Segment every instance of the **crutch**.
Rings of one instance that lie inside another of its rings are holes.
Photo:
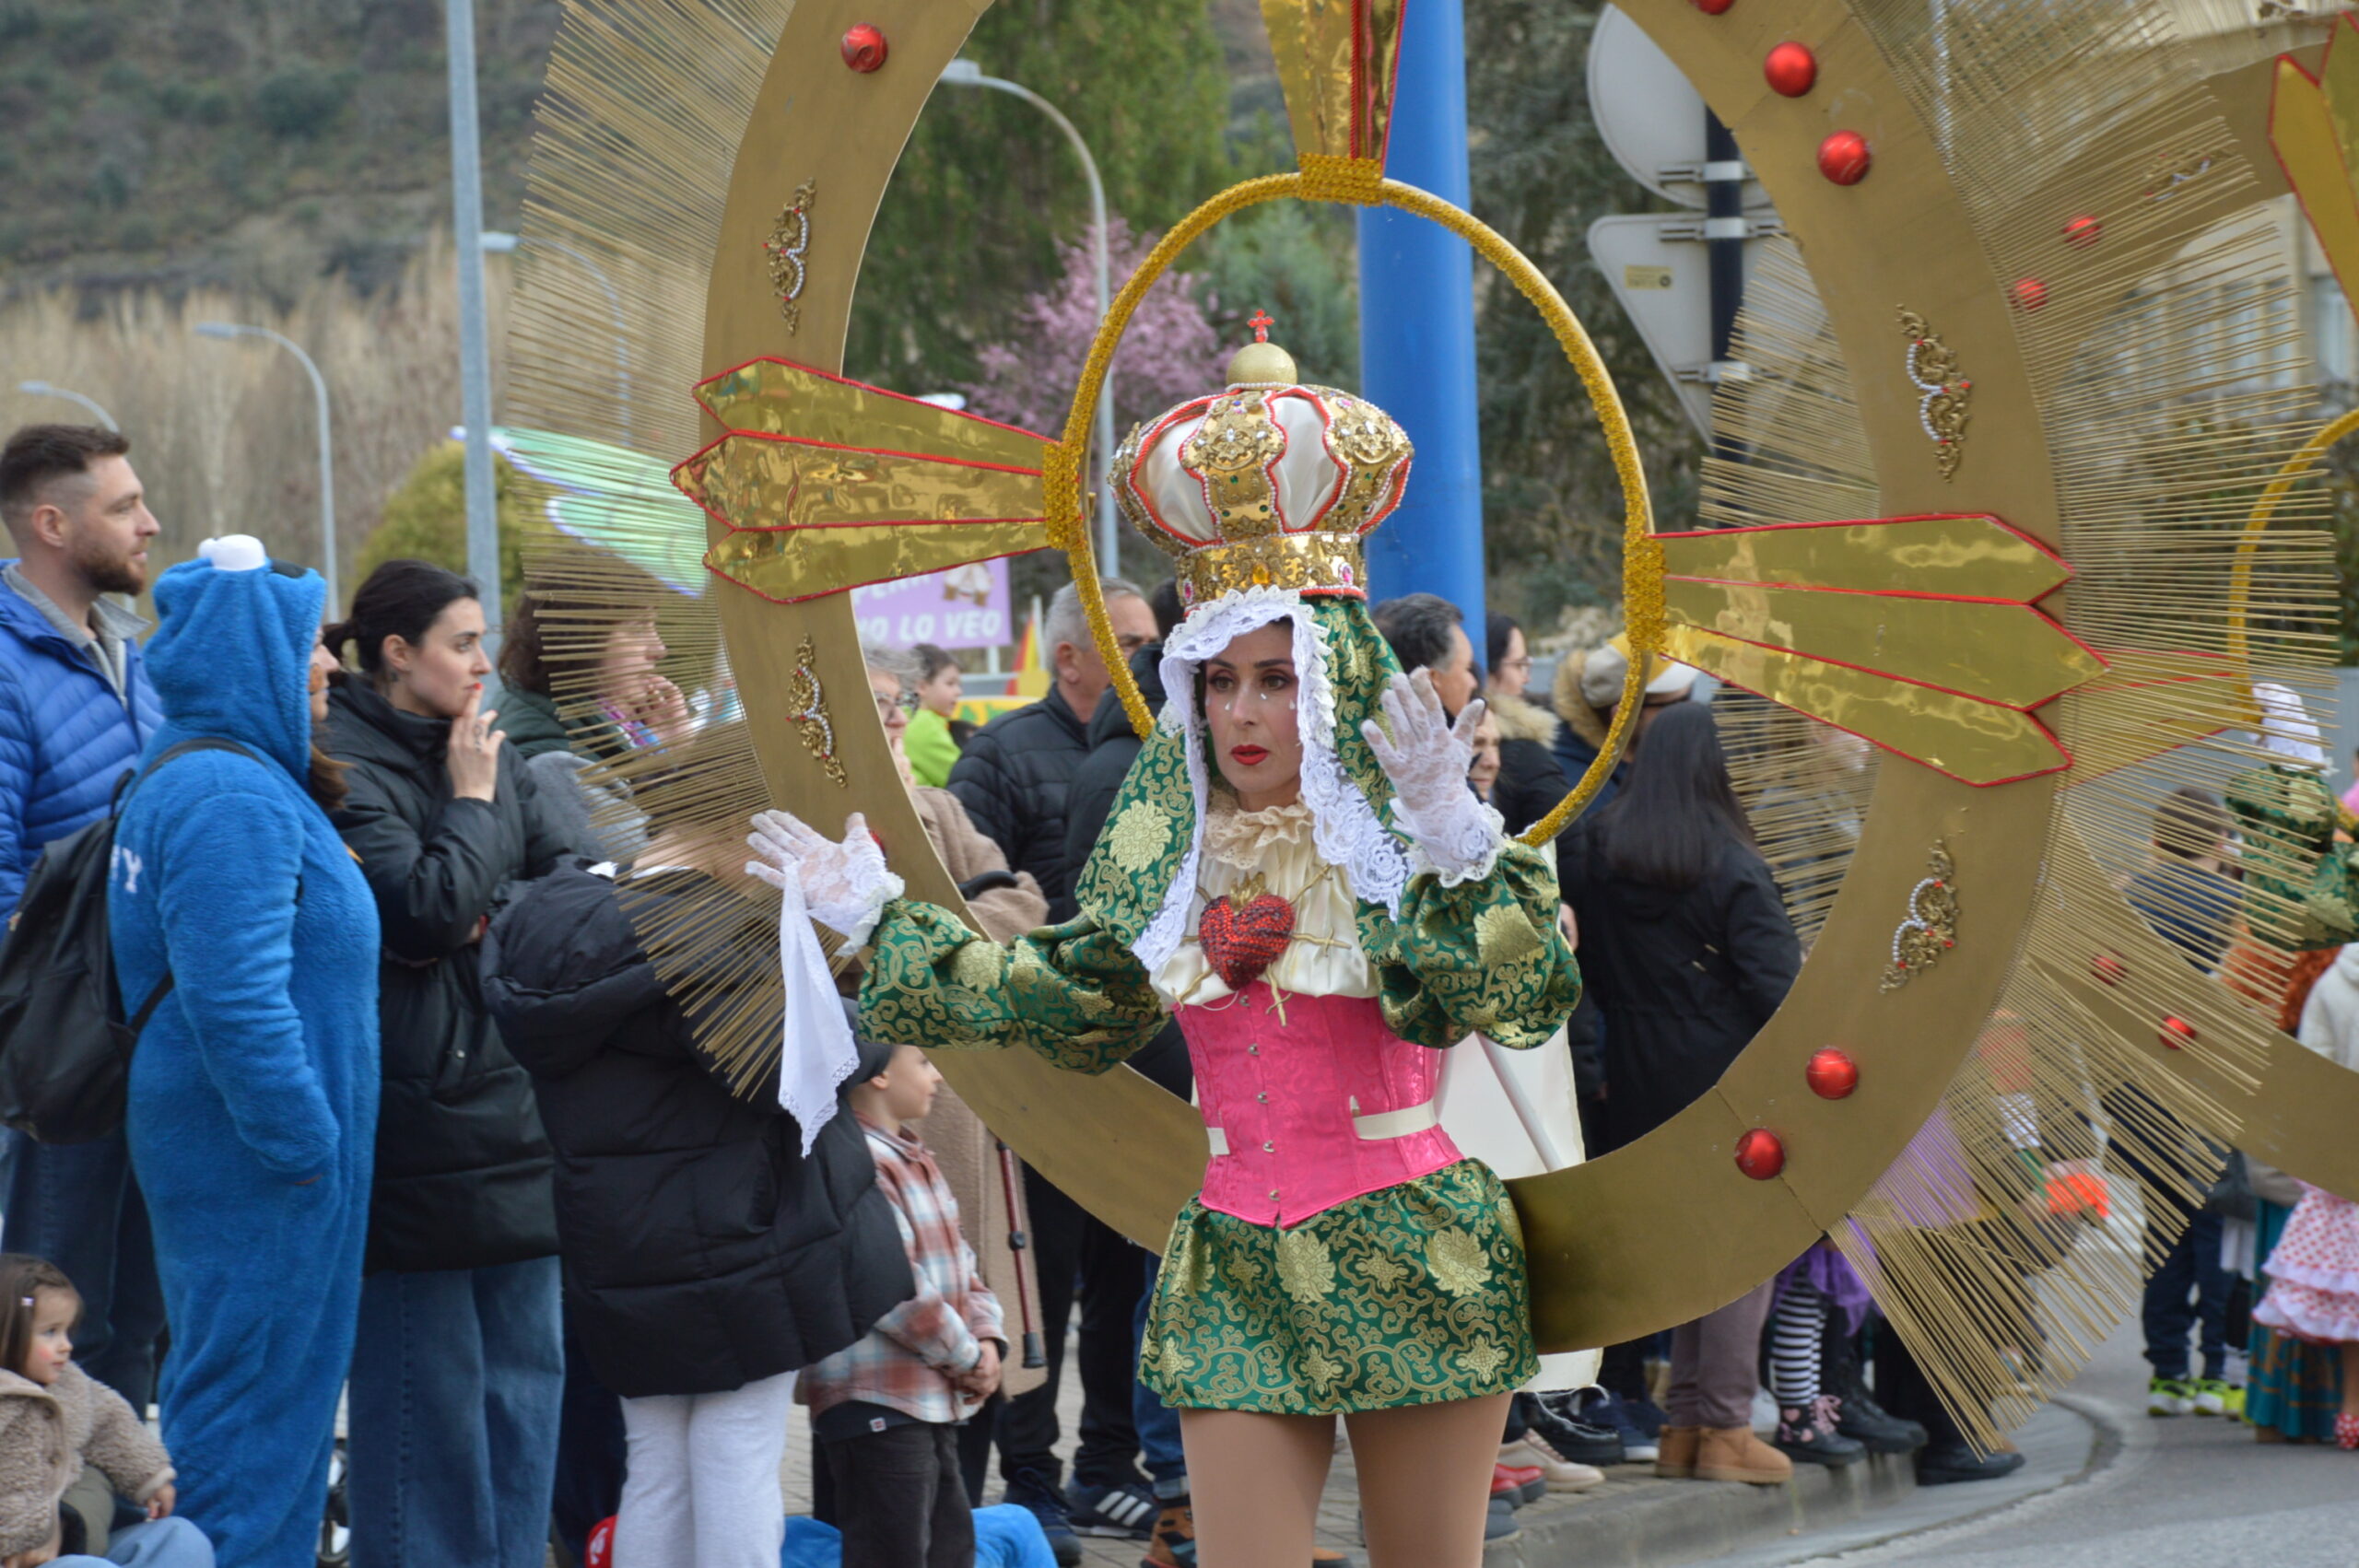
[[[1009,1223],[1008,1246],[1015,1258],[1015,1277],[1020,1329],[1021,1366],[1027,1369],[1042,1368],[1046,1362],[1043,1337],[1038,1322],[1037,1308],[1024,1273],[1024,1255],[1029,1245],[1021,1178],[1016,1157],[1006,1143],[994,1140]]]

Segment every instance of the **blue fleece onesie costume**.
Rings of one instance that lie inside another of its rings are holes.
[[[377,910],[360,871],[308,790],[311,725],[307,685],[325,591],[316,573],[222,569],[202,559],[168,570],[154,593],[162,621],[147,662],[164,717],[142,760],[192,737],[231,739],[256,755],[211,750],[185,754],[141,780],[123,812],[110,885],[110,912],[120,988],[135,1010],[169,966],[177,981],[137,1044],[130,1075],[127,1128],[133,1160],[149,1207],[172,1340],[160,1392],[164,1438],[179,1470],[180,1511],[215,1541],[222,1568],[312,1568],[325,1497],[335,1410],[354,1347],[379,1093]],[[227,567],[239,545],[261,556],[250,540],[226,540],[215,553]]]

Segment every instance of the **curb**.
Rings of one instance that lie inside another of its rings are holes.
[[[1607,1485],[1586,1493],[1549,1498],[1520,1511],[1520,1533],[1485,1547],[1483,1568],[1560,1568],[1570,1563],[1645,1568],[1740,1548],[1779,1535],[1796,1536],[1905,1499],[1918,1492],[1913,1465],[1906,1456],[1872,1456],[1860,1463],[1836,1469],[1814,1466],[1798,1467],[1794,1480],[1778,1486],[1656,1479],[1650,1467],[1633,1465],[1609,1469]]]

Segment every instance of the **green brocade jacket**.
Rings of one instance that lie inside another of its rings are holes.
[[[2353,859],[2359,846],[2335,841],[2339,810],[2316,772],[2272,765],[2240,776],[2229,787],[2225,801],[2245,839],[2243,857],[2248,920],[2273,942],[2299,951],[2319,950],[2359,941],[2359,867]]]
[[[1492,1396],[1517,1389],[1537,1372],[1521,1231],[1507,1191],[1485,1164],[1463,1157],[1426,1174],[1351,1196],[1280,1227],[1191,1200],[1174,1221],[1144,1336],[1139,1376],[1172,1407],[1321,1416]],[[878,1040],[954,1049],[1024,1046],[1068,1070],[1102,1073],[1141,1047],[1166,1022],[1166,1010],[1129,942],[1091,914],[998,947],[939,907],[902,899],[886,907],[861,999],[862,1032]],[[1374,977],[1383,1025],[1414,1047],[1447,1048],[1477,1031],[1509,1047],[1537,1047],[1551,1039],[1578,1000],[1579,973],[1557,929],[1554,872],[1540,853],[1510,842],[1489,874],[1448,887],[1431,872],[1410,879],[1397,920],[1379,907],[1355,901],[1357,939]],[[1273,1058],[1272,1089],[1299,1082],[1282,1068],[1287,1026],[1281,1021],[1261,1036]]]
[[[1089,912],[1001,947],[939,906],[902,898],[887,905],[872,939],[874,951],[859,999],[863,1033],[881,1042],[963,1050],[1025,1046],[1062,1069],[1104,1073],[1145,1044],[1168,1018],[1129,942]],[[1449,886],[1431,872],[1411,879],[1397,920],[1374,905],[1358,905],[1358,941],[1376,971],[1383,1020],[1395,1036],[1417,1045],[1447,1049],[1477,1031],[1510,1048],[1536,1047],[1555,1035],[1579,1000],[1579,973],[1556,927],[1557,883],[1541,853],[1510,840],[1491,875]]]

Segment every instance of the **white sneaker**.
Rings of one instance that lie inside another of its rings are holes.
[[[1530,1435],[1500,1447],[1498,1463],[1505,1465],[1542,1469],[1547,1490],[1552,1492],[1582,1492],[1602,1484],[1606,1478],[1601,1469],[1564,1459],[1535,1435]]]

